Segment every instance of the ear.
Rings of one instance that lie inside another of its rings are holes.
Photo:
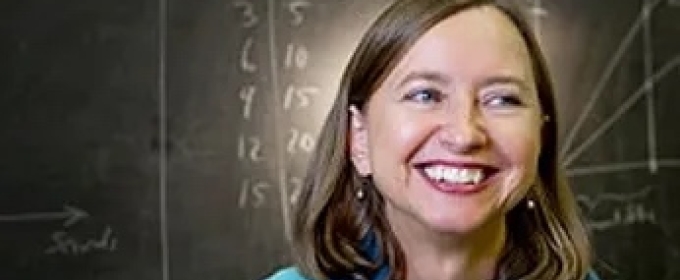
[[[349,109],[350,113],[349,143],[351,159],[355,168],[361,176],[367,176],[371,174],[371,169],[369,157],[368,132],[366,126],[365,118],[359,110],[352,104]]]

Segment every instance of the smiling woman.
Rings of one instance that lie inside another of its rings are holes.
[[[405,0],[396,2],[383,13],[365,34],[345,71],[337,98],[322,130],[317,148],[300,197],[294,224],[294,245],[298,266],[277,273],[271,279],[367,279],[379,280],[496,279],[576,280],[596,278],[590,271],[590,244],[571,192],[565,182],[557,160],[557,125],[553,91],[542,55],[527,26],[513,7],[489,1]]]

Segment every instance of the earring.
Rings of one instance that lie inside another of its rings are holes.
[[[359,187],[358,191],[357,189],[355,196],[356,194],[357,199],[361,201],[362,200],[364,199],[365,194],[363,188],[364,187]]]
[[[362,200],[364,199],[366,195],[365,193],[365,189],[369,187],[370,181],[371,179],[369,174],[368,176],[362,177],[361,180],[361,184],[357,189],[355,193],[356,198],[361,201]]]
[[[532,210],[536,207],[536,204],[534,200],[532,199],[527,199],[526,205],[527,209]]]
[[[543,115],[543,122],[546,123],[551,121],[551,117],[548,115]]]

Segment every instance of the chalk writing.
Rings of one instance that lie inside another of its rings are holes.
[[[298,129],[292,127],[289,131],[289,138],[287,148],[288,153],[292,154],[296,154],[300,151],[306,152],[308,153],[313,151],[316,140],[314,138],[311,134],[306,132],[302,132]]]
[[[597,219],[593,218],[587,223],[592,230],[599,231],[617,227],[638,224],[657,224],[657,218],[655,212],[651,209],[640,203],[632,203],[623,205],[614,209],[609,217]]]
[[[588,224],[591,229],[597,231],[604,230],[616,227],[637,224],[657,224],[657,216],[653,209],[649,208],[645,204],[641,202],[651,191],[651,187],[647,187],[633,193],[610,194],[608,193],[600,194],[592,198],[585,195],[578,195],[577,200],[583,207],[589,218]],[[594,215],[605,211],[606,215]]]
[[[253,39],[252,37],[248,37],[244,42],[242,49],[241,56],[241,69],[245,72],[249,73],[253,73],[257,70],[257,66],[250,60],[250,52],[252,48],[253,44]]]
[[[263,206],[267,200],[265,192],[271,188],[271,184],[261,180],[244,179],[241,184],[241,191],[239,197],[239,208],[243,209],[252,207],[253,208],[259,208]]]
[[[254,97],[256,90],[255,86],[251,85],[247,85],[249,86],[242,87],[239,93],[239,96],[243,102],[242,115],[245,120],[249,120],[251,116],[252,106]]]
[[[243,16],[244,18],[242,22],[242,26],[245,28],[249,28],[255,26],[259,21],[259,17],[255,14],[254,10],[254,6],[253,3],[245,1],[238,1],[233,3],[235,7],[243,9],[242,10]]]
[[[284,63],[284,68],[289,69],[295,67],[299,69],[303,69],[307,67],[309,56],[309,52],[305,45],[298,45],[291,43],[289,43],[286,48],[286,53]]]
[[[292,206],[293,205],[297,204],[302,189],[302,185],[303,181],[302,179],[298,177],[293,176],[289,178],[289,182],[288,186],[289,186],[291,190],[289,192],[289,202]]]
[[[245,136],[241,134],[238,139],[238,156],[241,161],[248,160],[254,162],[260,162],[264,160],[264,157],[262,153],[262,145],[261,141],[258,137],[252,136]]]
[[[297,203],[301,190],[302,180],[294,176],[289,176],[290,169],[286,160],[287,155],[293,156],[301,152],[308,153],[312,151],[315,145],[315,137],[310,134],[291,124],[286,125],[278,121],[275,126],[289,128],[277,131],[277,142],[279,149],[277,168],[279,173],[278,184],[284,228],[287,239],[291,240],[290,210],[289,206]],[[305,71],[310,63],[311,52],[306,45],[291,38],[281,50],[281,62],[274,58],[278,57],[276,42],[277,27],[274,15],[275,0],[269,2],[270,19],[269,23],[270,47],[272,61],[271,65],[272,75],[272,87],[279,89],[277,74],[279,69],[277,63],[281,63],[282,68],[290,74]],[[279,113],[300,113],[306,116],[310,113],[303,110],[312,106],[316,95],[320,92],[319,88],[305,84],[289,83],[275,93],[276,110],[283,108]],[[303,28],[307,12],[313,5],[309,0],[287,0],[287,9],[290,16],[289,25],[294,29]],[[296,32],[285,32],[294,38]],[[288,116],[289,119],[295,119],[295,116]]]
[[[51,237],[52,245],[45,250],[44,253],[50,255],[69,255],[76,256],[96,252],[111,252],[117,249],[118,242],[117,238],[114,237],[112,228],[108,225],[101,233],[100,235],[94,238],[89,238],[81,240],[73,236],[70,236],[68,232],[64,231],[59,231],[52,233]]]
[[[308,8],[311,4],[306,0],[294,0],[289,3],[288,7],[290,12],[293,16],[292,20],[291,21],[291,25],[295,26],[299,26],[303,24],[304,20],[304,18],[303,9]]]
[[[284,109],[287,110],[293,109],[294,104],[296,108],[305,108],[311,106],[311,100],[312,96],[319,94],[320,90],[319,88],[311,86],[303,87],[298,87],[293,85],[289,85],[285,92],[283,104]]]

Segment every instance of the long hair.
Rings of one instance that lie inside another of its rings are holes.
[[[385,10],[365,33],[344,71],[336,98],[319,136],[293,217],[293,247],[296,263],[304,274],[315,279],[368,279],[382,266],[387,265],[390,270],[389,279],[404,280],[406,276],[406,258],[385,216],[383,199],[375,187],[364,188],[365,196],[361,201],[354,194],[368,182],[359,175],[351,163],[349,155],[349,106],[354,105],[362,111],[373,93],[413,44],[428,30],[441,21],[463,10],[483,6],[493,6],[503,12],[519,31],[529,52],[541,109],[550,119],[542,128],[537,182],[526,195],[536,202],[537,207],[530,211],[518,204],[505,216],[509,235],[498,265],[504,279],[581,280],[590,267],[591,258],[589,238],[582,221],[573,194],[566,181],[558,159],[558,122],[553,88],[547,66],[538,44],[519,9],[509,4],[483,0],[399,0]],[[367,253],[365,239],[370,238],[375,241],[373,245],[378,252],[377,258]]]

